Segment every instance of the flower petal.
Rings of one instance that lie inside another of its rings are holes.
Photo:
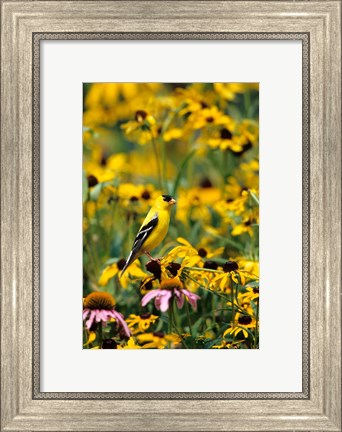
[[[90,309],[84,309],[83,312],[82,316],[83,320],[85,320],[89,314],[90,313]]]
[[[158,301],[159,309],[163,312],[167,311],[169,307],[169,301],[172,295],[171,291],[163,291],[159,298],[159,303]]]
[[[127,337],[130,337],[132,334],[129,328],[128,327],[127,323],[126,323],[122,314],[114,310],[112,312],[111,310],[111,315],[117,320],[118,324],[122,326]]]
[[[86,346],[88,345],[96,340],[96,332],[91,331],[90,330],[88,339],[87,342],[82,346]]]
[[[157,289],[158,290],[153,290],[149,292],[143,297],[141,301],[141,305],[144,307],[150,300],[154,298],[160,294],[161,290]]]
[[[183,307],[184,303],[184,297],[176,288],[174,291],[174,294],[176,298],[176,303],[178,308],[181,309]]]
[[[88,328],[89,330],[92,325],[94,320],[94,319],[96,315],[95,309],[94,311],[93,309],[90,313],[89,319],[87,320],[86,325],[87,330]]]
[[[182,289],[183,293],[187,296],[188,302],[190,303],[194,310],[198,309],[197,308],[197,300],[201,299],[200,298],[199,296],[185,289]]]

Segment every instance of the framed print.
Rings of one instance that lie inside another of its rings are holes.
[[[341,68],[341,1],[298,2],[274,1],[60,1],[2,1],[1,71],[1,431],[178,430],[190,431],[239,430],[271,431],[292,430],[341,431]]]

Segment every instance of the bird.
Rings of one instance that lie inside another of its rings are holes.
[[[169,227],[171,207],[176,204],[176,200],[171,195],[162,195],[158,197],[149,211],[138,232],[133,243],[132,249],[121,272],[120,279],[128,267],[138,258],[145,253],[152,261],[157,261],[149,253],[158,246],[162,242],[166,235]]]

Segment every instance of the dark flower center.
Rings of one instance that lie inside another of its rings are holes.
[[[220,135],[221,139],[232,139],[233,135],[232,134],[228,129],[224,128],[222,130],[221,128]]]
[[[202,109],[204,109],[208,107],[208,105],[204,102],[202,100],[201,105]]]
[[[204,265],[203,266],[204,268],[209,269],[216,270],[218,268],[218,264],[214,261],[205,261]]]
[[[212,123],[214,120],[215,119],[211,116],[210,116],[206,118],[207,123]]]
[[[124,267],[126,263],[126,260],[122,258],[123,259],[121,259],[117,262],[117,266],[119,270],[122,270]]]
[[[176,276],[178,272],[178,271],[181,267],[182,266],[178,263],[175,263],[173,262],[169,264],[167,268],[172,275],[172,276]]]
[[[148,319],[152,316],[151,315],[150,313],[142,313],[144,314],[140,314],[140,318],[143,319]]]
[[[253,287],[253,292],[254,294],[259,293],[259,287],[255,287],[254,289]]]
[[[96,186],[98,184],[98,180],[97,179],[94,175],[89,175],[87,178],[88,186],[89,188],[92,187]]]
[[[117,347],[117,343],[112,339],[105,339],[102,344],[102,349],[116,349]]]
[[[145,200],[149,200],[151,197],[151,196],[149,192],[149,191],[146,190],[142,193],[141,198]]]
[[[103,152],[100,163],[101,166],[105,166],[108,158],[108,154],[104,153]]]
[[[134,196],[133,195],[130,199],[131,202],[135,202],[139,200],[138,197]]]
[[[198,255],[203,258],[207,256],[207,252],[206,249],[202,248],[201,247],[198,251]]]
[[[226,201],[226,203],[230,203],[234,201],[232,198],[227,198]]]
[[[201,181],[200,183],[200,187],[203,188],[212,188],[213,186],[213,185],[209,178],[208,177],[204,177]]]
[[[246,325],[250,324],[252,322],[252,318],[250,316],[242,315],[244,316],[240,316],[238,320],[239,324]]]
[[[239,156],[243,155],[246,151],[250,150],[253,146],[251,142],[248,139],[248,142],[242,146],[242,150],[241,150],[237,152],[233,152],[234,155]]]
[[[161,276],[161,265],[156,261],[149,261],[145,266],[147,270],[155,276],[155,278],[160,280]]]
[[[157,337],[162,338],[164,337],[164,333],[160,331],[156,332],[154,332],[153,335]]]
[[[152,280],[149,280],[144,286],[142,289],[147,290],[151,290],[153,287]],[[142,287],[143,283],[143,281],[141,284]]]
[[[136,110],[135,117],[136,121],[140,123],[144,121],[146,119],[147,115],[147,113],[146,112],[142,110],[138,110],[137,112]]]
[[[223,266],[223,270],[224,272],[228,272],[238,270],[238,264],[234,261],[227,261]]]

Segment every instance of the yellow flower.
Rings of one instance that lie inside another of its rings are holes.
[[[117,349],[141,349],[142,347],[140,345],[136,344],[133,337],[130,337],[128,341],[127,340],[127,344],[123,345],[118,345]]]
[[[227,335],[231,335],[235,337],[240,333],[242,332],[243,336],[248,339],[249,332],[245,329],[255,329],[255,328],[257,324],[255,317],[251,314],[249,315],[238,312],[235,316],[234,324],[230,327],[223,333],[223,338]],[[247,311],[253,313],[253,310],[251,308]]]
[[[250,277],[254,279],[258,279],[259,277],[259,261],[243,258],[245,257],[237,257],[236,260],[241,268],[243,268],[246,273],[249,274]]]
[[[174,128],[167,131],[163,134],[163,138],[165,142],[168,142],[172,140],[181,138],[183,134],[183,130],[178,128]]]
[[[175,348],[180,342],[180,336],[173,334],[165,334],[162,332],[155,332],[153,333],[145,333],[137,336],[138,342],[142,344],[142,348],[151,348],[164,349],[171,342],[171,348]]]
[[[238,299],[240,303],[248,302],[252,301],[256,301],[259,297],[259,287],[247,287],[245,293],[239,293],[238,295]]]
[[[188,124],[191,128],[197,130],[209,126],[218,125],[222,125],[231,122],[231,118],[226,115],[215,106],[205,108],[198,111],[194,112],[189,116],[188,120]]]
[[[245,92],[245,84],[239,83],[214,83],[213,86],[215,91],[222,97],[230,101],[235,99],[236,94]]]
[[[212,279],[211,283],[211,287],[218,286],[221,291],[230,291],[231,287],[231,280],[237,284],[245,285],[245,272],[242,270],[238,270],[239,268],[238,264],[234,261],[227,261],[223,266],[223,272],[218,274]]]
[[[184,225],[188,225],[190,220],[197,221],[202,221],[203,223],[210,224],[211,218],[210,207],[220,200],[222,193],[220,189],[213,187],[195,187],[188,189],[180,189],[177,201],[176,218],[177,219],[184,223]]]
[[[239,343],[243,342],[244,340],[237,341],[233,342],[229,342],[223,339],[219,345],[215,345],[211,347],[214,349],[238,349],[239,347]]]
[[[141,145],[144,145],[151,142],[151,140],[158,136],[158,128],[156,125],[156,121],[154,117],[143,110],[138,110],[135,114],[135,121],[130,121],[120,126],[125,131],[126,135],[131,137]]]
[[[133,334],[145,332],[159,317],[155,315],[153,315],[149,313],[144,313],[139,315],[131,314],[129,316],[126,320],[128,324],[129,328],[133,329]]]
[[[145,278],[147,275],[141,269],[141,263],[137,260],[133,263],[132,263],[120,279],[118,279],[123,288],[127,288],[129,284],[132,280]],[[102,273],[98,282],[100,286],[105,286],[108,284],[109,280],[118,275],[120,271],[124,268],[125,263],[125,259],[120,259],[120,260],[111,264],[104,268]]]

